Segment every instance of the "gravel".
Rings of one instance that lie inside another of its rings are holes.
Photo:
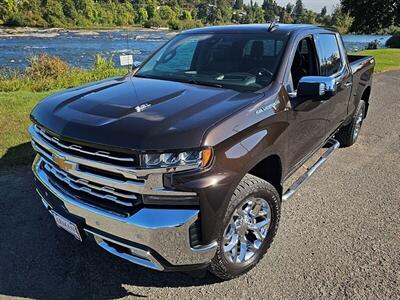
[[[29,166],[0,171],[0,297],[55,298],[93,298],[97,299],[130,297],[171,298],[254,298],[289,299],[341,298],[362,299],[400,299],[400,102],[400,72],[376,74],[368,119],[365,121],[359,141],[351,148],[339,149],[322,169],[288,202],[283,205],[281,224],[276,239],[267,255],[251,272],[237,279],[222,283],[210,275],[200,278],[180,273],[162,273],[145,269],[110,255],[92,243],[82,244],[72,238],[69,234],[58,229],[34,192],[32,177]]]

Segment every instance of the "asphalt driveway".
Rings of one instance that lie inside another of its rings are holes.
[[[56,227],[52,218],[44,209],[34,191],[32,177],[29,166],[0,171],[0,297],[101,299],[106,298],[139,297],[162,298],[260,298],[283,299],[345,298],[358,299],[400,299],[400,71],[376,75],[368,118],[364,124],[358,143],[351,148],[339,149],[324,167],[288,202],[283,205],[281,224],[276,239],[269,252],[259,265],[248,274],[232,281],[220,282],[210,275],[201,279],[178,273],[161,273],[136,266],[110,255],[93,244],[81,244]]]

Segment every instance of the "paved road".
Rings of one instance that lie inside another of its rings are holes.
[[[340,149],[321,171],[289,202],[284,204],[281,225],[274,243],[268,254],[255,269],[243,277],[227,282],[219,282],[211,276],[199,280],[180,273],[159,273],[138,267],[110,255],[93,245],[83,245],[55,227],[51,218],[42,207],[34,192],[29,167],[0,171],[0,298],[6,296],[36,298],[117,298],[121,297],[229,298],[313,299],[317,298],[386,299],[400,299],[400,89],[400,71],[376,75],[369,119],[365,122],[359,142],[351,148]]]

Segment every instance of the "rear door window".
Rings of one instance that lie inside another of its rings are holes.
[[[316,42],[319,60],[320,66],[320,74],[323,76],[329,76],[333,75],[337,73],[341,70],[342,66],[342,60],[336,35],[332,34],[318,34],[316,38]]]

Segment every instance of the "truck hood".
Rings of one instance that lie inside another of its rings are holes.
[[[80,87],[60,92],[46,98],[35,107],[31,115],[33,121],[43,126],[59,136],[87,143],[98,144],[118,148],[125,148],[135,150],[159,150],[192,148],[201,146],[203,137],[209,128],[231,114],[258,99],[262,95],[255,93],[241,93],[232,90],[168,81],[127,76],[125,77],[108,79]]]

